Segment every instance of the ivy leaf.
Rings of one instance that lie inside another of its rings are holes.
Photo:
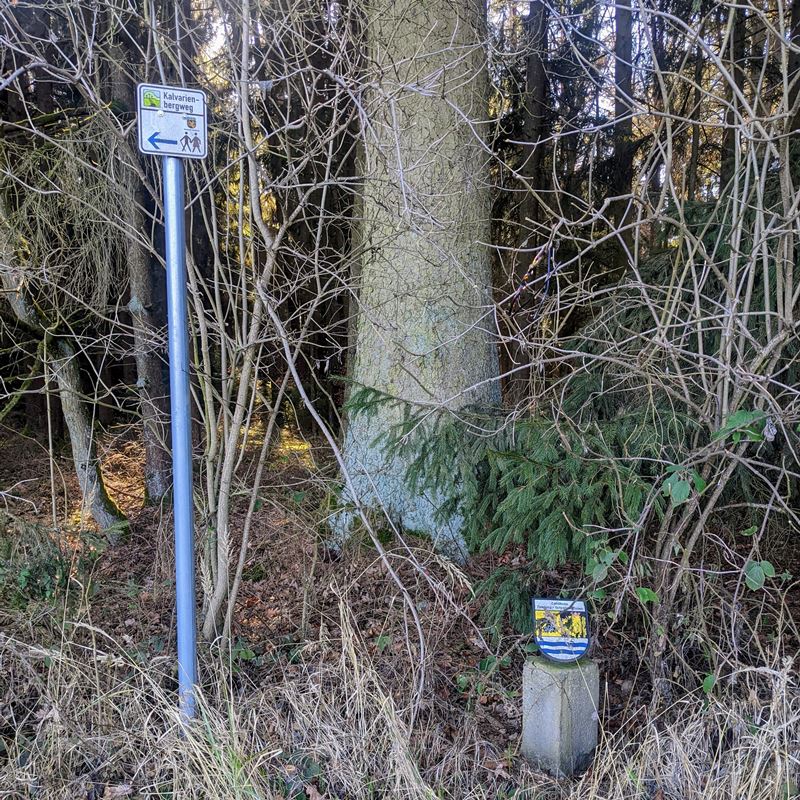
[[[646,587],[638,587],[636,590],[636,594],[639,600],[644,604],[648,602],[658,603],[659,599],[658,594]]]

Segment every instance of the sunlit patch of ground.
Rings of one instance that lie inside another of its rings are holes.
[[[317,465],[314,458],[310,443],[289,428],[282,428],[279,433],[279,437],[273,452],[273,462],[283,465],[295,465],[310,469],[314,469]]]
[[[263,445],[268,426],[268,420],[257,417],[253,417],[248,425],[242,425],[239,434],[239,446],[245,448],[259,448]]]
[[[108,494],[126,515],[132,514],[144,505],[146,492],[144,481],[145,453],[143,445],[137,433],[127,427],[118,432],[105,438],[98,449],[101,460],[103,475]]]
[[[96,531],[97,527],[88,509],[84,506],[68,444],[60,443],[51,454],[46,444],[24,434],[6,429],[0,437],[0,493],[4,493],[6,510],[31,522],[57,528],[71,535],[86,531]],[[132,429],[123,429],[101,437],[98,443],[98,453],[108,494],[128,517],[138,511],[144,506],[144,448]]]

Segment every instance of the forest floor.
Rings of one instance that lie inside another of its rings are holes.
[[[481,625],[482,599],[472,589],[500,563],[493,554],[472,558],[462,572],[436,556],[425,541],[390,541],[385,545],[391,565],[413,604],[420,628],[415,624],[400,586],[374,547],[359,541],[338,557],[323,548],[317,531],[322,493],[314,477],[324,470],[325,450],[284,430],[264,484],[249,544],[230,648],[222,655],[201,647],[201,680],[209,702],[209,714],[227,714],[225,697],[235,696],[243,714],[251,712],[264,722],[261,734],[250,728],[234,737],[241,748],[255,735],[270,752],[269,795],[228,793],[219,797],[352,798],[400,797],[608,797],[677,798],[696,779],[689,728],[710,748],[719,726],[730,725],[731,708],[714,717],[700,687],[686,687],[688,702],[678,766],[658,766],[664,753],[652,754],[649,767],[639,763],[650,736],[668,738],[672,717],[654,718],[648,707],[649,685],[635,631],[598,625],[592,655],[600,662],[603,747],[626,753],[624,765],[594,767],[580,782],[556,780],[530,770],[518,756],[521,726],[521,673],[528,640],[508,630],[493,639]],[[75,679],[50,691],[63,728],[70,713],[61,704],[79,685],[110,658],[161,675],[166,698],[174,689],[174,608],[169,508],[144,507],[140,445],[125,430],[103,440],[103,464],[109,491],[131,521],[131,534],[121,545],[104,546],[81,515],[78,488],[67,452],[51,454],[39,441],[8,432],[0,441],[0,490],[19,531],[55,528],[75,579],[66,593],[31,591],[24,608],[0,608],[0,668],[21,677],[0,690],[0,745],[12,719],[32,718],[40,728],[48,719],[47,704],[20,702],[25,692],[44,694],[17,661],[32,661],[37,648],[60,647]],[[86,758],[48,761],[49,778],[34,777],[44,785],[77,798],[215,796],[210,786],[187,794],[175,772],[93,741]],[[544,589],[557,593],[568,577],[563,570],[543,574]],[[115,697],[114,676],[94,677],[99,697]],[[779,724],[800,720],[796,686]],[[690,796],[713,797],[714,781],[731,780],[725,769]],[[392,754],[371,752],[362,766],[352,749],[373,750],[380,739]],[[143,693],[150,677],[140,673],[134,682]],[[35,796],[34,792],[5,795],[0,781],[0,797]],[[233,528],[241,527],[244,511],[236,511]],[[758,791],[738,796],[778,798]],[[30,586],[42,577],[31,573]],[[212,780],[229,781],[222,772]],[[405,755],[396,755],[400,739]]]

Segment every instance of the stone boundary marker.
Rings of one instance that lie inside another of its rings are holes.
[[[541,769],[557,776],[571,776],[586,769],[590,763],[598,741],[599,668],[595,662],[586,660],[568,664],[557,664],[539,656],[526,660],[523,672],[523,722],[521,752],[524,757]]]

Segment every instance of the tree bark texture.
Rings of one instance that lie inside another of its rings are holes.
[[[121,191],[127,211],[128,230],[124,257],[127,265],[130,293],[128,308],[132,320],[133,350],[137,375],[136,386],[138,393],[145,459],[144,474],[146,502],[158,503],[169,489],[171,478],[170,456],[165,446],[169,432],[167,423],[167,394],[157,339],[158,332],[153,313],[153,278],[150,267],[150,253],[143,239],[147,230],[147,222],[143,210],[145,198],[141,180],[123,155],[119,162]],[[135,72],[137,51],[133,44],[135,33],[123,27],[116,31],[117,20],[109,14],[109,31],[114,59],[109,63],[111,99],[128,112],[135,111],[135,84],[132,76]],[[129,157],[137,157],[132,150]]]
[[[369,96],[365,129],[361,275],[356,350],[352,374],[355,383],[373,388],[418,407],[458,409],[473,405],[485,406],[499,402],[497,354],[491,330],[489,232],[490,219],[487,157],[480,135],[480,122],[487,119],[487,86],[484,51],[484,7],[476,0],[466,2],[399,0],[375,0],[368,5],[367,34],[375,87]],[[444,499],[434,491],[411,493],[406,482],[408,462],[375,439],[402,420],[402,406],[382,403],[373,414],[354,413],[349,420],[344,449],[346,465],[360,503],[386,513],[391,521],[405,529],[430,535],[439,550],[459,560],[466,555],[459,516],[438,522],[434,515]],[[336,539],[346,538],[354,517],[345,511],[333,521]]]
[[[82,398],[80,373],[77,355],[72,344],[64,339],[58,339],[55,344],[55,353],[51,358],[52,371],[57,382],[63,412],[69,435],[74,464],[84,503],[99,527],[107,531],[109,540],[113,542],[118,541],[120,530],[126,519],[106,491],[97,454],[91,414]]]

